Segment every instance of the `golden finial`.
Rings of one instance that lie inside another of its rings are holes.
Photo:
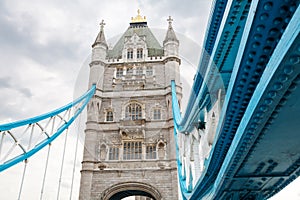
[[[138,15],[136,17],[132,17],[131,19],[131,23],[144,22],[146,22],[146,16],[142,17],[140,14],[140,9],[137,10]]]

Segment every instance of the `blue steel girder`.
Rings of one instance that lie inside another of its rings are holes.
[[[231,75],[236,56],[238,51],[241,40],[242,35],[246,21],[249,11],[251,1],[233,1],[230,7],[226,21],[222,30],[222,33],[218,39],[218,43],[215,46],[212,56],[213,63],[210,64],[216,65],[222,78],[225,89],[227,89]]]
[[[205,41],[204,40],[205,47],[204,45],[205,51],[209,54],[211,54],[212,51],[216,40],[224,13],[227,3],[228,0],[214,0],[213,5],[212,4],[213,9],[211,10],[211,14],[209,20],[209,26],[206,32]]]
[[[261,78],[260,82],[255,91],[243,118],[238,128],[236,135],[215,183],[215,199],[227,199],[234,193],[239,193],[239,199],[247,199],[259,196],[267,199],[279,191],[298,176],[300,175],[300,140],[296,140],[300,126],[298,122],[300,117],[300,103],[298,100],[300,93],[299,85],[300,81],[300,26],[299,22],[300,14],[300,6],[293,17],[267,65],[267,67]]]
[[[191,112],[194,105],[201,86],[203,82],[203,77],[207,67],[210,57],[212,51],[220,28],[221,23],[227,3],[228,0],[214,0],[211,11],[208,25],[209,27],[207,30],[204,41],[204,48],[202,51],[201,55],[201,59],[196,73],[194,78],[194,82],[192,88],[186,110],[185,115],[183,119],[186,119],[189,113]],[[182,124],[186,123],[183,120]]]
[[[263,0],[252,2],[250,10],[252,16],[248,17],[246,24],[246,30],[244,31],[242,40],[237,57],[235,61],[233,74],[229,84],[222,112],[223,112],[219,122],[219,126],[217,130],[215,142],[213,148],[203,175],[199,180],[190,199],[199,199],[211,191],[213,184],[222,165],[229,148],[236,133],[242,118],[261,76],[265,70],[268,62],[273,54],[274,50],[281,39],[284,32],[299,5],[299,0],[289,1],[274,1]]]
[[[193,129],[191,125],[197,123],[199,119],[199,111],[205,108],[209,111],[216,101],[217,99],[219,89],[223,89],[223,94],[227,87],[229,82],[234,61],[238,51],[238,49],[248,13],[250,5],[250,1],[230,1],[230,4],[225,7],[225,2],[216,2],[215,6],[212,12],[211,23],[207,33],[216,32],[212,30],[219,30],[218,34],[206,35],[205,46],[208,49],[202,53],[197,72],[194,79],[194,82],[188,104],[182,121],[180,122],[179,131],[184,132],[189,132]],[[220,17],[227,12],[227,16],[220,23]],[[210,47],[213,42],[214,46]]]

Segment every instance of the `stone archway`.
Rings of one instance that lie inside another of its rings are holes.
[[[119,199],[134,195],[138,195],[145,196],[149,197],[155,200],[162,200],[162,197],[158,190],[152,186],[148,184],[137,182],[126,182],[122,183],[119,183],[112,186],[105,190],[102,194],[100,198],[100,200],[119,200]]]

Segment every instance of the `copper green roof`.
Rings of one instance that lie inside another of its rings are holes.
[[[148,54],[149,57],[159,56],[163,56],[163,49],[151,31],[145,23],[141,24],[132,24],[131,22],[130,26],[117,42],[113,48],[113,49],[108,51],[108,57],[111,58],[115,58],[119,59],[122,58],[122,53],[124,46],[126,36],[127,37],[132,37],[135,33],[140,37],[141,37],[145,36],[146,44],[147,44]]]

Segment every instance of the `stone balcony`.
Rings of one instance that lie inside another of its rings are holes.
[[[146,120],[142,118],[143,119],[132,120],[126,119],[120,120],[119,129],[120,127],[120,135],[122,139],[141,139],[145,138],[145,124]]]
[[[132,74],[128,75],[125,75],[119,78],[114,78],[113,82],[115,85],[119,85],[125,89],[139,89],[143,88],[146,84],[146,76],[147,75],[143,74],[138,75]]]
[[[144,87],[144,86],[146,83],[146,77],[143,73],[142,75],[127,75],[123,77],[122,78],[122,82],[121,80],[123,87],[127,88],[125,87]]]
[[[119,122],[120,127],[127,128],[132,128],[130,127],[134,128],[143,127],[145,125],[146,121],[146,119],[142,118],[134,120],[130,119],[124,119],[120,120],[120,124]]]

